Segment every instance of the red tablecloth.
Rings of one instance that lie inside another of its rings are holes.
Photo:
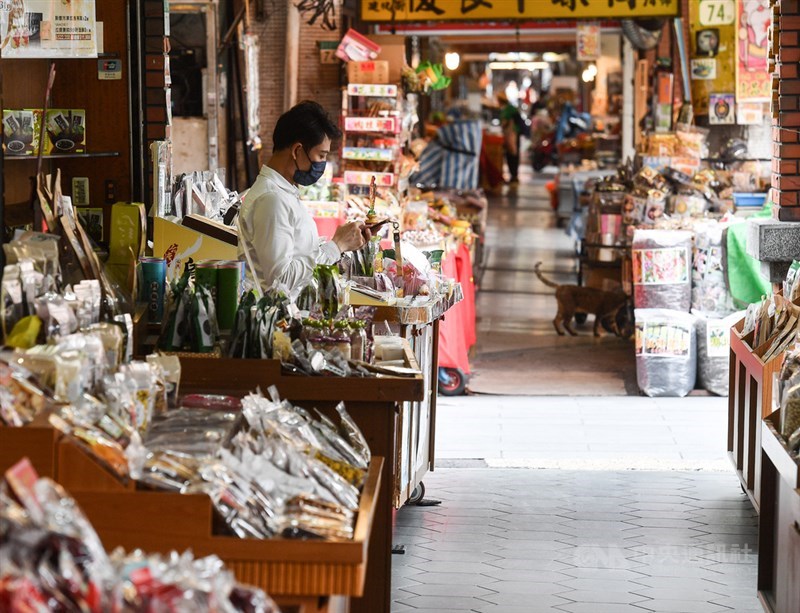
[[[442,264],[442,270],[445,276],[455,279],[462,284],[464,300],[456,305],[447,312],[440,323],[439,340],[439,353],[438,358],[440,367],[457,368],[466,374],[470,373],[468,354],[469,350],[476,342],[475,294],[472,265],[469,250],[463,243],[457,251],[448,253],[445,257]]]

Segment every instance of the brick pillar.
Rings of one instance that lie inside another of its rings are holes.
[[[800,78],[798,74],[798,63],[800,59],[800,0],[773,0],[773,27],[770,56],[771,68],[773,72],[772,106],[773,146],[772,177],[770,197],[774,205],[774,216],[783,221],[800,221],[800,133]]]

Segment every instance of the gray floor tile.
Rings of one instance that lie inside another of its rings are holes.
[[[559,610],[569,613],[645,613],[647,610],[634,605],[627,605],[616,603],[598,603],[577,602],[564,605],[558,607]]]
[[[413,596],[447,596],[456,595],[460,597],[468,597],[473,598],[482,597],[493,594],[494,590],[475,585],[459,585],[456,589],[454,586],[446,584],[419,584],[417,585],[404,588],[404,591]]]
[[[625,591],[614,591],[603,589],[596,589],[594,590],[580,590],[566,591],[559,594],[562,597],[572,601],[599,604],[599,603],[616,604],[630,604],[642,600],[642,597]]]
[[[638,606],[657,613],[730,613],[729,610],[714,604],[708,602],[685,600],[665,600],[661,601],[647,601],[638,603]]]
[[[509,607],[520,607],[531,606],[531,603],[535,603],[539,607],[556,607],[570,602],[569,600],[553,595],[540,594],[533,596],[530,594],[498,593],[493,595],[484,597],[478,600],[485,601],[486,604],[503,606],[502,611],[506,611]]]
[[[460,596],[449,595],[447,596],[415,596],[401,600],[400,602],[416,609],[425,608],[442,611],[469,611],[475,602],[472,598]]]

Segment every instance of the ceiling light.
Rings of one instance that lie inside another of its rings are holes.
[[[460,55],[456,52],[449,52],[445,54],[445,65],[448,70],[453,71],[457,70],[460,64]]]

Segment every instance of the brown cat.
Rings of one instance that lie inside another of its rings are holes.
[[[540,270],[542,262],[538,262],[534,268],[537,277],[546,285],[556,289],[555,295],[558,302],[558,311],[553,323],[558,334],[563,336],[564,332],[561,328],[561,324],[571,336],[577,336],[576,332],[572,327],[572,320],[576,313],[594,314],[595,318],[594,325],[594,336],[600,336],[599,329],[602,322],[606,321],[611,327],[617,336],[623,336],[616,321],[618,312],[629,302],[629,296],[621,289],[613,291],[607,291],[575,285],[559,285],[544,277]]]

